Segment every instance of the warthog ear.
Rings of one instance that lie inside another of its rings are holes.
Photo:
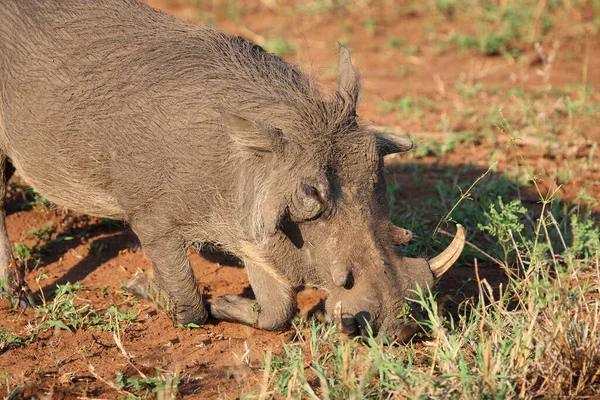
[[[224,111],[224,115],[229,125],[232,140],[241,147],[250,151],[257,153],[273,153],[281,151],[283,146],[284,140],[283,135],[281,131],[247,119],[237,115]]]
[[[376,133],[376,142],[378,153],[382,156],[408,151],[413,148],[413,142],[408,138],[391,134],[380,133]]]
[[[358,76],[353,66],[348,49],[338,42],[339,46],[338,74],[337,76],[337,92],[343,97],[348,99],[355,105],[357,101],[360,88]]]

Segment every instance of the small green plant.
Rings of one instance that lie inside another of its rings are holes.
[[[58,234],[55,239],[52,239],[53,229],[49,223],[45,223],[41,228],[33,227],[25,234],[24,238],[29,241],[33,240],[34,244],[29,244],[21,242],[13,242],[14,252],[17,259],[25,263],[27,270],[33,270],[40,264],[42,255],[47,252],[48,247],[63,241],[73,240],[73,237],[66,234]]]
[[[14,242],[13,247],[14,245],[14,252],[16,256],[19,260],[25,260],[31,257],[34,253],[36,249],[34,246],[29,246],[23,243],[19,242]]]
[[[406,119],[417,120],[424,114],[427,109],[435,109],[435,104],[426,98],[409,96],[403,96],[393,101],[380,100],[379,107],[382,112],[387,113],[396,112],[399,119]]]
[[[457,83],[454,87],[456,91],[460,94],[465,97],[470,98],[474,97],[476,94],[481,93],[483,89],[483,84],[479,83],[472,85],[468,85],[461,83]]]
[[[44,298],[43,304],[36,309],[36,315],[42,315],[41,323],[38,325],[37,330],[43,329],[49,327],[55,327],[70,331],[75,331],[84,325],[85,320],[92,308],[89,304],[75,305],[76,292],[86,289],[81,284],[77,283],[74,284],[68,283],[64,285],[58,285],[54,293],[54,299],[51,303],[47,303]]]
[[[49,203],[47,199],[41,195],[37,193],[34,189],[30,188],[25,189],[26,194],[26,198],[32,199],[27,201],[26,202],[26,206],[32,208],[40,207],[44,207],[48,205]]]
[[[478,227],[481,231],[490,233],[494,237],[498,239],[504,253],[504,260],[508,263],[508,255],[514,248],[515,238],[519,239],[524,229],[524,225],[520,222],[520,216],[527,214],[527,209],[523,206],[519,200],[513,200],[506,205],[499,196],[498,200],[497,209],[495,204],[491,204],[488,212],[483,213],[487,220],[487,224],[479,224]]]
[[[67,330],[73,332],[79,329],[98,329],[108,331],[123,330],[137,320],[137,310],[138,302],[131,300],[127,300],[126,302],[130,308],[124,311],[120,309],[121,304],[112,306],[105,311],[96,310],[91,304],[80,301],[77,296],[77,292],[88,290],[78,283],[68,283],[64,285],[58,285],[54,292],[54,297],[52,302],[47,302],[45,298],[42,299],[42,304],[36,308],[36,316],[40,317],[39,323],[36,328],[36,332],[49,327]]]
[[[97,256],[101,256],[104,250],[105,246],[105,244],[101,242],[97,241],[96,241],[90,244],[90,250],[94,252]]]
[[[34,269],[40,262],[39,252],[40,248],[46,241],[50,239],[51,227],[48,223],[40,229],[33,227],[25,234],[25,239],[35,239],[35,244],[30,245],[20,242],[14,242],[13,246],[14,248],[14,253],[17,259],[25,263],[28,269]]]
[[[575,215],[572,215],[570,220],[572,236],[572,245],[570,249],[570,256],[574,258],[582,258],[586,260],[593,259],[597,259],[600,255],[600,228],[590,219],[582,221]]]
[[[45,242],[49,241],[51,239],[52,227],[50,223],[46,223],[40,228],[32,227],[25,235],[26,238],[35,238],[38,243]]]
[[[302,14],[315,15],[331,12],[335,13],[348,11],[348,9],[352,7],[352,2],[348,0],[340,0],[336,1],[328,0],[314,0],[316,1],[303,2],[299,2],[295,7],[298,12]]]
[[[278,36],[274,38],[261,43],[262,47],[269,52],[274,54],[280,57],[285,57],[290,56],[296,53],[295,47],[289,42],[281,36]]]
[[[482,53],[489,56],[498,55],[505,51],[509,49],[508,45],[509,43],[508,39],[504,36],[500,34],[492,32],[490,32],[482,35],[479,41],[479,48]]]
[[[91,329],[98,329],[106,331],[122,331],[129,327],[134,322],[137,320],[137,309],[138,305],[137,301],[128,300],[127,303],[131,308],[124,311],[120,310],[120,305],[115,305],[108,308],[105,313],[97,312],[90,313],[85,324]]]
[[[180,324],[175,324],[175,327],[182,329],[195,329],[200,328],[200,325],[191,322],[185,325],[178,323]]]
[[[12,347],[19,346],[23,345],[29,342],[32,339],[29,337],[22,337],[18,336],[11,332],[6,328],[2,328],[0,331],[0,354],[7,349]]]
[[[458,44],[462,51],[465,51],[474,48],[478,48],[479,44],[479,40],[475,37],[467,34],[462,34],[460,33],[456,35],[455,39],[457,44]]]
[[[210,12],[206,12],[198,11],[194,14],[193,19],[194,21],[199,22],[206,25],[211,25],[212,27],[216,23],[214,14]]]
[[[455,14],[455,13],[461,4],[461,0],[433,0],[434,7],[444,16],[448,19],[453,19]]]
[[[409,56],[416,56],[420,54],[421,53],[421,49],[420,47],[416,45],[411,45],[413,46],[405,46],[401,51],[404,55]]]
[[[367,18],[369,19],[366,19],[363,25],[363,29],[367,32],[373,34],[376,32],[377,28],[377,24],[376,20],[372,18]]]
[[[396,49],[400,49],[406,40],[402,38],[394,36],[387,39],[384,44],[385,47]]]
[[[121,371],[116,371],[114,381],[116,385],[116,389],[120,391],[123,390],[135,398],[147,398],[151,395],[155,395],[157,399],[176,399],[180,377],[178,372],[174,373],[166,373],[157,368],[154,375],[149,377],[145,375],[138,377],[129,376]]]
[[[448,36],[448,42],[456,43],[464,52],[472,49],[488,56],[508,54],[512,56],[517,55],[522,49],[542,40],[554,27],[554,20],[564,14],[568,14],[570,7],[566,8],[562,4],[552,4],[555,2],[546,2],[542,3],[531,0],[517,0],[505,3],[501,2],[465,1],[449,0],[434,0],[430,6],[447,20],[462,20],[464,28]]]
[[[237,0],[229,0],[227,1],[226,10],[226,14],[229,19],[235,20],[239,20],[241,13],[240,15],[239,5],[237,4]]]
[[[345,37],[340,37],[338,40],[339,43],[345,47],[348,48],[349,51],[352,52],[350,48],[351,44],[351,40],[349,38]]]
[[[6,395],[5,399],[7,400],[11,400],[20,398],[19,395],[19,391],[26,385],[22,384],[18,385],[11,389],[10,383],[10,379],[8,375],[4,373],[0,372],[0,376],[4,381],[7,395]]]

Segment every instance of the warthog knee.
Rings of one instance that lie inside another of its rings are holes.
[[[276,309],[270,307],[260,310],[257,327],[260,329],[275,331],[281,331],[286,330],[290,327],[291,321],[295,312],[295,307],[291,307]]]

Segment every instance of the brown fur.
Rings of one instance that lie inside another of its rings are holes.
[[[51,201],[79,212],[129,221],[153,264],[155,278],[149,298],[168,298],[168,311],[175,310],[177,322],[204,322],[207,314],[185,251],[192,242],[213,242],[245,261],[257,301],[228,296],[215,300],[210,308],[214,316],[270,329],[285,328],[295,311],[295,287],[309,283],[331,291],[332,301],[341,299],[347,316],[366,315],[374,328],[394,319],[410,287],[432,283],[426,261],[401,258],[393,251],[394,237],[390,232],[383,176],[383,155],[409,149],[405,143],[360,126],[354,113],[360,85],[346,49],[341,48],[337,93],[327,95],[307,73],[241,38],[227,35],[212,28],[185,23],[134,0],[75,0],[70,2],[38,0],[0,2],[0,157],[13,165],[24,180]],[[0,225],[0,278],[6,277],[13,292],[22,282],[20,275],[9,272],[12,259],[3,221]]]

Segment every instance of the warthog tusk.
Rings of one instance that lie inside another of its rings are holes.
[[[344,323],[342,317],[342,302],[338,301],[335,305],[332,316],[335,323],[339,332],[349,335],[354,333],[355,329],[348,328]]]
[[[342,310],[342,305],[341,301],[338,301],[335,305],[333,312],[333,319],[339,331],[343,331]]]
[[[464,247],[466,238],[465,237],[465,230],[463,226],[457,223],[457,231],[454,238],[449,246],[439,255],[429,261],[429,266],[435,278],[438,279],[454,264],[460,255]]]

